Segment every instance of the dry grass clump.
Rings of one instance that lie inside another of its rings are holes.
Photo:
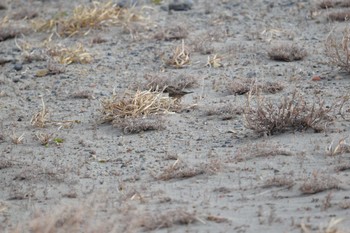
[[[330,12],[327,17],[328,17],[329,20],[334,21],[340,21],[340,22],[344,21],[348,21],[350,16],[350,10],[341,10],[343,11]]]
[[[268,55],[272,60],[289,62],[291,61],[302,60],[307,54],[307,52],[302,48],[293,43],[280,43],[273,45],[268,52]]]
[[[301,94],[295,91],[290,95],[285,97],[278,103],[275,103],[265,99],[262,96],[258,95],[253,98],[252,94],[247,97],[246,107],[244,112],[245,126],[246,128],[250,129],[259,134],[272,135],[278,133],[282,133],[286,131],[293,130],[301,131],[309,129],[313,129],[317,132],[322,131],[324,123],[332,121],[332,119],[329,114],[333,107],[326,108],[324,101],[319,99],[311,104],[309,104]]]
[[[240,161],[246,161],[255,158],[264,157],[262,158],[268,157],[281,155],[284,156],[290,156],[294,154],[290,151],[282,148],[280,145],[268,143],[262,142],[264,143],[251,143],[239,148],[235,151],[235,160]]]
[[[76,45],[77,46],[66,48],[68,47],[59,46],[53,47],[48,49],[47,53],[59,62],[59,63],[64,64],[78,63],[85,64],[90,63],[93,59],[90,53],[88,53],[81,43]]]
[[[175,26],[171,26],[167,28],[163,29],[165,28],[160,29],[154,36],[155,39],[160,40],[170,41],[171,40],[178,40],[187,38],[188,34],[189,34],[187,29],[185,26],[181,25],[177,25]]]
[[[187,211],[180,209],[175,209],[177,210],[172,210],[161,213],[150,213],[143,216],[142,217],[140,224],[140,226],[149,231],[154,230],[165,228],[169,228],[173,226],[174,225],[187,225],[195,222],[199,220],[195,213],[191,213]]]
[[[312,176],[306,179],[302,185],[301,184],[300,191],[304,194],[313,194],[333,189],[339,189],[341,188],[339,180],[333,177],[324,175],[320,175],[316,171]]]
[[[155,176],[156,179],[165,181],[173,179],[182,179],[189,178],[200,175],[205,174],[211,174],[215,173],[220,169],[221,165],[219,161],[214,161],[214,160],[207,163],[203,163],[198,166],[190,166],[185,162],[183,160],[177,159],[174,163],[166,168],[159,174]]]
[[[85,5],[81,5],[75,8],[72,14],[64,18],[64,17],[57,16],[49,20],[42,20],[34,22],[34,28],[38,31],[54,31],[61,36],[72,36],[78,34],[84,33],[85,35],[89,33],[91,29],[99,29],[107,26],[120,24],[121,25],[128,23],[133,21],[142,19],[141,13],[133,9],[121,8],[119,7],[111,1],[103,3],[95,1],[92,5],[87,6]]]
[[[48,122],[50,122],[49,116],[49,112],[48,109],[47,109],[44,101],[42,97],[41,99],[42,103],[42,107],[41,110],[34,114],[34,115],[31,120],[31,125],[35,127],[42,128],[46,127]]]
[[[185,45],[184,40],[182,40],[182,44],[180,46],[176,46],[173,51],[172,55],[170,57],[166,62],[166,65],[170,67],[180,69],[178,68],[183,68],[187,67],[190,63],[190,54],[189,50]]]
[[[249,92],[252,94],[256,94],[260,91],[262,91],[266,93],[274,94],[283,90],[285,88],[284,87],[281,83],[277,82],[263,82],[252,79],[246,78],[235,78],[228,86],[227,84],[227,89],[230,94],[238,95],[242,95],[247,93]]]
[[[214,56],[208,56],[208,60],[206,66],[212,68],[216,68],[223,67],[222,60],[224,58],[216,54],[212,55]]]
[[[350,34],[349,27],[345,27],[343,31],[343,34],[341,39],[337,38],[337,33],[333,31],[327,37],[325,45],[326,53],[330,60],[330,64],[334,65],[347,72],[350,72]]]
[[[335,145],[333,140],[330,145],[327,147],[326,151],[326,155],[329,156],[334,156],[346,153],[350,153],[350,145],[346,142],[346,138],[343,138],[339,140]]]
[[[165,123],[166,123],[164,119],[160,116],[146,116],[148,117],[127,118],[118,118],[116,119],[112,122],[113,126],[122,129],[124,133],[129,134],[144,132],[145,131],[162,130],[166,128]]]
[[[101,109],[102,117],[102,122],[115,122],[116,124],[120,124],[119,120],[125,118],[140,118],[152,115],[163,114],[178,110],[180,107],[178,102],[173,99],[169,97],[164,95],[162,91],[150,91],[152,90],[142,91],[139,90],[134,93],[126,92],[123,96],[119,96],[114,93],[111,97],[101,100],[102,110]]]

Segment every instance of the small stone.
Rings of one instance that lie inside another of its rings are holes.
[[[14,69],[17,71],[23,70],[21,69],[23,68],[22,64],[17,63],[14,65]]]

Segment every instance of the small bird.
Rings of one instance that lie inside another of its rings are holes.
[[[176,98],[174,99],[179,99],[183,97],[184,95],[189,94],[194,92],[185,91],[181,89],[177,88],[176,88],[173,86],[167,86],[166,88],[165,86],[164,93],[168,93],[169,97]]]

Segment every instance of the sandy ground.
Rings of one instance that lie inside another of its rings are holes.
[[[80,42],[94,59],[88,64],[71,64],[63,67],[62,73],[39,76],[38,71],[46,68],[48,61],[35,60],[31,62],[24,61],[24,45],[30,45],[29,53],[41,47],[51,33],[29,31],[12,39],[0,41],[0,57],[3,61],[0,67],[0,117],[1,121],[0,162],[0,232],[7,232],[277,232],[350,232],[350,172],[349,148],[346,143],[349,135],[349,106],[347,102],[339,112],[330,112],[333,121],[322,124],[322,130],[289,130],[271,135],[261,135],[246,127],[245,116],[240,110],[246,106],[248,94],[236,95],[232,92],[233,81],[243,78],[263,83],[279,82],[284,88],[274,93],[262,93],[263,97],[276,105],[295,90],[309,103],[322,99],[328,107],[349,96],[349,75],[330,64],[325,52],[325,40],[330,31],[344,28],[348,23],[328,21],[327,14],[340,8],[320,9],[317,1],[279,0],[250,1],[224,0],[211,1],[197,0],[190,11],[163,11],[160,6],[148,4],[142,11],[147,20],[93,30],[86,34],[60,38],[53,34],[50,43],[70,46]],[[135,86],[145,86],[145,75],[191,79],[197,83],[185,89],[192,92],[180,100],[182,109],[163,116],[165,129],[130,134],[109,124],[101,124],[101,101],[115,93],[135,90]],[[35,11],[38,15],[32,19],[10,19],[9,27],[31,28],[30,20],[53,17],[58,12],[70,13],[73,7],[89,1],[14,1],[0,1],[7,8],[0,10],[0,18],[13,15],[24,9]],[[181,46],[182,40],[167,38],[165,34],[179,26],[189,33],[182,38],[191,52],[189,65],[181,69],[175,69],[164,65],[174,46]],[[281,42],[293,42],[306,51],[307,55],[303,60],[284,62],[271,60],[268,53],[272,47]],[[42,99],[51,119],[44,128],[32,126],[31,119],[42,107]],[[222,67],[207,67],[208,57],[220,56]],[[38,138],[49,135],[49,143],[43,146]],[[91,43],[97,37],[104,39],[103,43]],[[335,150],[338,144],[343,150]]]

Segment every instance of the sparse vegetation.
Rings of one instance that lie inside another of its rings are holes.
[[[171,98],[163,95],[162,91],[137,91],[134,93],[126,92],[123,96],[119,96],[114,93],[110,98],[106,98],[101,101],[102,107],[101,113],[103,122],[112,122],[117,119],[131,117],[139,117],[160,114],[165,114],[178,109],[179,105]]]
[[[272,46],[268,52],[268,55],[272,60],[289,62],[293,61],[302,60],[305,56],[306,58],[307,53],[304,49],[293,43],[289,43],[285,42],[283,43],[278,43]]]
[[[317,132],[322,131],[323,124],[327,122],[331,122],[332,120],[330,113],[332,109],[331,107],[326,107],[324,101],[319,99],[311,104],[307,102],[301,94],[295,91],[290,95],[285,97],[278,103],[274,103],[271,101],[266,99],[260,95],[254,96],[250,94],[247,98],[246,107],[244,112],[245,126],[250,129],[259,134],[272,135],[278,133],[282,133],[289,130],[304,131],[302,130],[313,129]]]
[[[88,52],[86,50],[82,44],[77,44],[76,46],[72,47],[55,46],[55,47],[48,48],[48,54],[58,61],[59,63],[64,64],[78,63],[85,64],[90,63],[93,59],[92,55]]]
[[[76,7],[73,11],[74,12],[66,17],[62,15],[58,14],[51,19],[47,20],[40,20],[34,21],[34,28],[38,31],[53,31],[60,35],[60,36],[69,37],[79,34],[88,34],[91,29],[100,29],[107,26],[114,25],[124,25],[129,22],[142,19],[141,13],[131,9],[123,8],[119,7],[111,1],[103,3],[99,2],[95,2],[91,5],[81,5]]]
[[[208,60],[206,66],[212,68],[218,68],[223,66],[222,63],[222,57],[217,55],[217,54],[212,55],[214,56],[208,56]]]
[[[331,66],[332,65],[334,65],[347,72],[350,72],[350,32],[348,27],[346,27],[345,29],[344,27],[342,38],[337,38],[337,33],[333,31],[329,33],[329,34],[326,40],[325,46],[326,50],[326,54],[329,58]]]
[[[173,50],[173,52],[169,59],[166,61],[166,65],[173,68],[183,68],[189,65],[190,63],[190,54],[189,50],[185,45],[184,39],[183,41],[182,39],[182,43],[180,46],[176,46]]]

